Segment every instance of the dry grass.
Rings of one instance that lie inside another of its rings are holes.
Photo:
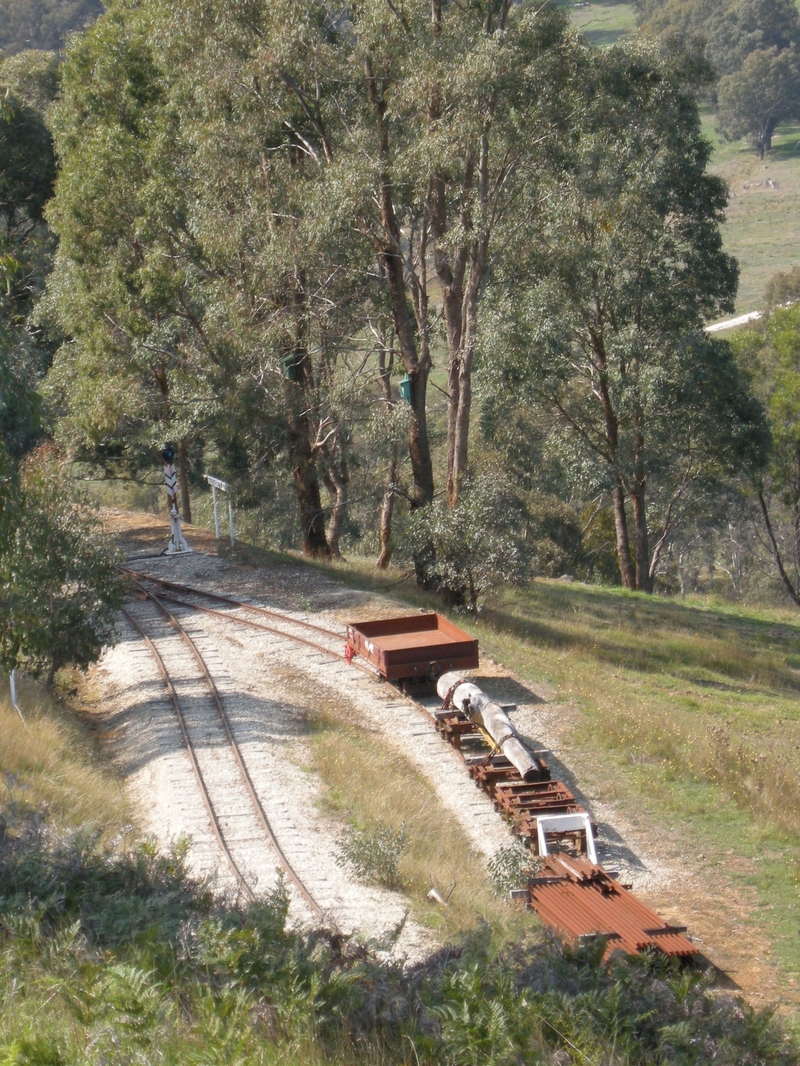
[[[399,868],[402,888],[411,901],[413,915],[445,938],[475,927],[479,922],[488,921],[500,934],[513,932],[523,920],[521,915],[490,889],[484,858],[475,851],[452,816],[443,811],[431,783],[379,739],[347,724],[333,705],[323,705],[313,738],[314,768],[326,786],[325,803],[330,813],[341,822],[359,829],[380,823],[396,829],[403,826],[409,842]],[[425,898],[432,887],[443,895],[452,888],[447,908],[430,902]]]
[[[3,739],[0,766],[3,775],[0,808],[12,823],[20,818],[43,814],[59,829],[90,825],[113,832],[119,829],[127,819],[126,807],[118,781],[110,772],[102,768],[96,754],[96,741],[89,727],[55,698],[33,682],[24,680],[19,685],[19,701],[24,721],[13,707],[6,690],[0,700],[0,735]]]

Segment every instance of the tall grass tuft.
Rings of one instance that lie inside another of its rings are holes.
[[[96,738],[89,726],[35,682],[23,678],[18,684],[21,715],[14,708],[0,678],[0,734],[4,740],[0,749],[0,789],[4,795],[1,801],[15,817],[26,813],[35,819],[44,815],[52,822],[64,827],[91,824],[103,825],[107,830],[118,831],[129,819],[119,780],[102,765],[97,755]]]

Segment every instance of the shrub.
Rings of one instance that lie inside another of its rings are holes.
[[[536,875],[542,868],[543,863],[518,841],[510,846],[501,849],[490,858],[487,865],[488,874],[491,885],[498,895],[503,895],[512,890],[524,886],[528,878]]]
[[[399,865],[408,844],[407,834],[403,826],[395,828],[384,824],[377,823],[367,828],[354,830],[339,842],[339,855],[337,861],[342,867],[349,867],[358,878],[393,888],[400,887]]]
[[[121,600],[121,588],[114,566],[114,552],[95,515],[86,507],[73,502],[71,481],[66,468],[51,448],[43,447],[32,453],[23,466],[14,526],[6,530],[0,548],[0,662],[7,671],[22,663],[34,675],[46,674],[48,685],[59,668],[71,663],[83,668],[98,658],[103,645],[112,641],[116,612]]]
[[[521,581],[528,573],[529,567],[523,541],[526,522],[524,507],[500,475],[491,474],[477,478],[465,488],[456,505],[449,509],[442,500],[415,511],[408,519],[407,544],[418,574],[423,573],[427,584],[443,594],[450,604],[476,611],[480,597],[497,583],[512,584]]]

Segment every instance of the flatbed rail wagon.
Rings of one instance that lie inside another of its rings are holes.
[[[440,675],[449,671],[475,669],[478,665],[478,641],[439,614],[415,615],[347,624],[347,645],[350,655],[360,655],[374,666],[383,678],[390,681],[415,680],[435,681]]]

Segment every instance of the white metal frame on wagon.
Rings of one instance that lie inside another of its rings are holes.
[[[587,858],[594,864],[597,865],[597,854],[589,814],[585,812],[567,814],[539,816],[537,820],[537,829],[539,852],[540,857],[549,855],[546,836],[547,832],[554,833],[585,832]]]

